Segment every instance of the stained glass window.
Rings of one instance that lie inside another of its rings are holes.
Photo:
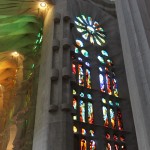
[[[122,145],[121,148],[121,150],[126,150],[126,146],[124,145]]]
[[[89,124],[93,124],[93,107],[92,103],[88,102],[88,120]]]
[[[83,127],[82,130],[82,135],[86,135],[86,131]]]
[[[73,88],[73,95],[76,95],[76,92]]]
[[[118,91],[116,78],[115,80],[113,77],[112,82],[113,86],[113,90],[114,96],[118,97]]]
[[[91,140],[90,143],[90,150],[96,150],[96,144],[94,140]]]
[[[84,86],[84,78],[83,67],[80,63],[78,66],[79,78],[79,84],[80,86]]]
[[[85,104],[81,99],[80,101],[80,120],[81,122],[85,122]]]
[[[89,99],[93,99],[92,98],[91,94],[87,94],[87,98]]]
[[[119,145],[115,144],[114,148],[115,146],[115,150],[119,150]]]
[[[74,97],[73,99],[73,107],[76,111],[77,107],[77,101]]]
[[[95,131],[91,130],[89,131],[91,136],[93,137],[94,136],[94,132]]]
[[[105,62],[103,58],[104,57],[99,56],[97,57],[100,62],[104,64]]]
[[[73,116],[73,120],[77,120],[77,116],[75,116],[77,115]]]
[[[85,65],[89,67],[90,67],[90,64],[87,62],[85,62]]]
[[[113,109],[111,107],[110,111],[110,115],[111,125],[113,129],[116,127],[115,120],[115,114]]]
[[[103,71],[102,67],[99,67],[99,71],[103,72],[101,71]]]
[[[102,74],[99,75],[100,86],[101,92],[105,92],[105,87],[104,78]]]
[[[105,105],[107,103],[106,100],[107,99],[102,98],[102,101]]]
[[[118,140],[118,136],[114,134],[113,137],[113,138],[116,142]]]
[[[107,56],[108,56],[108,55],[107,51],[103,50],[101,51],[102,55]]]
[[[112,107],[113,106],[113,102],[111,101],[109,101],[109,103]]]
[[[79,50],[76,46],[75,48],[75,52],[76,54],[79,53]]]
[[[91,74],[89,69],[86,69],[86,84],[87,88],[90,88],[91,90]]]
[[[95,44],[95,43],[101,46],[102,46],[106,43],[105,41],[105,37],[106,37],[104,33],[104,31],[102,27],[100,27],[100,25],[97,21],[93,21],[91,17],[87,17],[84,15],[79,16],[81,17],[76,17],[76,20],[74,21],[77,27],[77,31],[81,33],[83,38],[86,40],[88,40],[91,42],[89,43]]]
[[[123,130],[122,117],[122,115],[119,109],[117,111],[117,116],[118,124],[118,128],[119,130]]]
[[[89,57],[89,55],[87,51],[82,49],[81,52],[85,57]]]
[[[80,97],[84,97],[84,93],[82,91],[80,94]]]
[[[80,57],[78,57],[78,60],[82,62],[84,60]]]
[[[109,58],[107,61],[107,64],[110,66],[112,66],[112,62]]]
[[[87,150],[87,143],[85,139],[81,139],[81,149],[79,150]]]
[[[106,139],[109,140],[111,139],[109,138],[111,138],[109,133],[106,133]]]
[[[125,140],[124,136],[120,136],[120,141],[125,142]]]
[[[78,131],[76,126],[73,126],[73,132],[75,133],[79,132]]]
[[[110,77],[107,73],[106,75],[106,79],[107,91],[110,96],[112,93],[111,88],[111,84]]]
[[[109,123],[108,120],[107,109],[104,105],[102,108],[103,110],[103,114],[104,126],[107,127],[108,127]]]
[[[83,47],[84,46],[82,41],[77,39],[76,41],[76,45],[80,47]]]
[[[74,64],[72,64],[72,73],[75,74],[76,74],[76,65]]]
[[[110,144],[111,143],[107,143],[106,150],[112,150],[112,148]]]

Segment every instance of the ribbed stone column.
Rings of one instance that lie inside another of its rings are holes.
[[[121,37],[123,51],[123,55],[125,64],[126,71],[130,96],[132,108],[134,121],[135,125],[138,144],[139,150],[149,150],[150,148],[150,129],[149,131],[150,123],[150,77],[149,79],[150,71],[150,67],[149,63],[150,55],[150,50],[148,41],[145,32],[145,30],[139,8],[143,6],[142,5],[138,5],[137,0],[116,0],[116,6],[119,25]]]

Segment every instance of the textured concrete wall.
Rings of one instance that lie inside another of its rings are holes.
[[[118,21],[119,19],[119,24],[121,36],[122,45],[123,49],[123,54],[124,58],[127,77],[128,83],[131,102],[136,131],[138,143],[138,146],[140,150],[149,150],[150,148],[150,138],[149,134],[150,118],[149,111],[150,107],[149,92],[150,94],[149,85],[149,75],[150,67],[148,64],[148,58],[150,58],[150,51],[148,41],[146,36],[142,18],[141,17],[141,13],[139,10],[140,5],[138,6],[137,0],[127,0],[123,1],[117,0],[116,2]]]

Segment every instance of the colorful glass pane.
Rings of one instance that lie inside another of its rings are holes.
[[[113,102],[111,101],[109,101],[109,103],[112,107],[113,106]]]
[[[86,131],[83,127],[82,130],[82,135],[86,135]]]
[[[112,94],[111,85],[110,77],[107,73],[106,75],[106,79],[107,91],[110,96]]]
[[[117,104],[115,105],[119,107],[120,106],[118,102],[114,103]]]
[[[80,101],[80,120],[81,122],[85,122],[85,104],[81,99]]]
[[[113,138],[116,142],[118,140],[118,136],[114,134]]]
[[[107,64],[110,66],[112,66],[112,62],[109,58],[107,61]]]
[[[76,126],[73,126],[73,132],[75,133],[79,132],[78,131]]]
[[[92,98],[91,94],[87,94],[87,98],[89,99],[93,99]]]
[[[79,78],[79,84],[80,86],[84,86],[84,78],[83,67],[80,63],[78,66]]]
[[[106,139],[109,140],[111,139],[109,138],[111,138],[109,133],[106,133]]]
[[[105,71],[108,72],[109,72],[109,71],[108,67],[105,67]]]
[[[76,95],[76,92],[73,88],[73,95]]]
[[[76,74],[76,65],[74,64],[72,64],[72,73],[75,74]]]
[[[120,141],[125,142],[125,140],[124,136],[120,136]]]
[[[91,130],[89,131],[91,136],[93,137],[94,136],[94,132],[95,131]]]
[[[77,109],[77,101],[74,97],[73,99],[73,108],[76,109]]]
[[[84,97],[84,93],[82,91],[80,94],[80,97]]]
[[[91,140],[90,143],[90,150],[96,150],[96,144],[94,140]]]
[[[77,120],[77,116],[75,116],[77,115],[73,116],[73,120]]]
[[[80,47],[83,47],[84,46],[82,41],[80,40],[76,40],[76,45]]]
[[[106,150],[112,150],[112,148],[110,144],[111,143],[107,143]]]
[[[88,122],[89,124],[93,124],[93,107],[92,103],[88,102]]]
[[[108,56],[108,55],[107,51],[103,50],[101,51],[102,55],[107,56]]]
[[[102,27],[100,27],[99,23],[97,21],[93,21],[91,17],[87,17],[84,15],[79,16],[81,17],[76,17],[75,21],[74,21],[77,27],[76,27],[78,32],[80,32],[81,33],[83,38],[86,40],[90,39],[90,42],[93,44],[97,43],[98,45],[102,46],[105,42],[105,36],[104,31]]]
[[[75,49],[75,53],[79,53],[79,50],[76,46]]]
[[[97,57],[100,62],[104,64],[105,62],[103,58],[104,57],[99,56]]]
[[[122,115],[119,109],[117,111],[117,115],[118,127],[119,130],[123,130]]]
[[[83,61],[81,57],[78,57],[78,60],[82,62]]]
[[[106,99],[102,98],[102,101],[105,105],[107,103]]]
[[[102,108],[103,112],[103,116],[104,124],[105,127],[108,127],[109,123],[108,120],[107,109],[104,105]]]
[[[87,150],[87,143],[85,139],[81,139],[81,149],[79,150]]]
[[[119,145],[115,144],[114,148],[116,149],[114,150],[119,150]]]
[[[122,145],[121,148],[121,150],[126,150],[126,146],[124,145]]]
[[[102,67],[99,67],[99,71],[103,72],[101,71],[103,71]]]
[[[114,96],[118,97],[118,91],[116,78],[115,80],[113,77],[112,82],[113,86],[113,90]]]
[[[105,89],[104,78],[102,74],[99,75],[100,86],[101,92],[105,92]]]
[[[87,62],[85,62],[85,65],[89,67],[90,67],[90,64]]]
[[[89,69],[86,69],[86,84],[87,88],[91,89],[91,74]]]
[[[110,109],[110,115],[111,125],[113,129],[116,127],[115,118],[115,114],[113,109]]]
[[[87,51],[82,49],[81,52],[85,57],[89,57],[89,55]]]

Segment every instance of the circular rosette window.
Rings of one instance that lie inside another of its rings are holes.
[[[83,38],[86,40],[89,40],[90,42],[90,43],[94,44],[96,43],[101,46],[103,46],[104,45],[106,41],[105,42],[106,37],[104,33],[104,30],[103,29],[97,21],[93,21],[91,17],[87,17],[83,15],[82,15],[78,17],[76,17],[75,21],[74,21],[76,25],[77,31],[81,33]]]

